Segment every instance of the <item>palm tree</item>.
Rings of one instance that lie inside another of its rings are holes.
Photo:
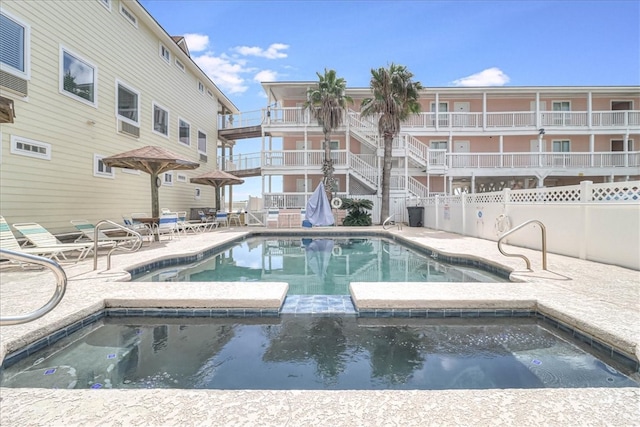
[[[384,150],[382,183],[381,188],[382,194],[381,213],[380,217],[383,222],[389,215],[390,182],[392,163],[392,147],[393,139],[399,134],[401,123],[411,114],[420,112],[419,91],[423,88],[420,82],[412,82],[413,74],[404,66],[391,63],[388,68],[371,69],[370,87],[373,93],[373,97],[364,99],[361,105],[361,116],[379,115],[378,126],[379,133],[384,142]]]
[[[330,137],[332,132],[343,124],[344,111],[348,103],[354,102],[349,96],[345,95],[346,81],[342,78],[337,78],[335,70],[330,70],[324,69],[324,75],[316,73],[319,79],[317,86],[307,90],[307,100],[304,105],[304,108],[309,110],[313,116],[322,127],[324,138],[324,159],[322,169],[325,188],[330,200],[331,194],[335,187],[333,160],[331,157],[331,150]]]

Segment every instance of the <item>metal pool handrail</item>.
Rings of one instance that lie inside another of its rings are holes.
[[[382,228],[386,230],[391,226],[395,224],[391,224],[392,218],[396,217],[394,213],[384,220],[384,221],[382,225],[384,227]]]
[[[522,258],[525,262],[528,270],[532,271],[531,266],[530,260],[525,256],[521,254],[513,254],[507,253],[502,249],[501,244],[503,239],[514,232],[519,230],[525,226],[532,223],[536,223],[541,226],[542,249],[542,266],[543,270],[547,270],[547,261],[546,238],[546,228],[542,222],[538,220],[529,220],[521,224],[508,231],[499,238],[497,242],[498,249],[502,255],[509,257],[518,257]]]
[[[116,245],[107,253],[107,270],[109,270],[111,265],[111,256],[114,251],[121,250],[119,251],[135,252],[140,249],[143,243],[142,235],[134,230],[133,230],[115,222],[108,220],[101,220],[94,226],[94,238],[93,259],[94,257],[93,271],[97,270],[98,245],[99,241],[99,228],[104,224],[108,224],[124,231],[136,237],[137,241],[130,248]]]
[[[56,262],[50,259],[43,257],[5,249],[0,249],[0,253],[3,258],[37,264],[48,268],[53,272],[56,277],[56,288],[52,297],[44,306],[32,312],[23,315],[0,317],[0,326],[16,325],[26,323],[37,319],[43,316],[55,308],[64,296],[67,284],[67,278],[66,274],[60,265]]]

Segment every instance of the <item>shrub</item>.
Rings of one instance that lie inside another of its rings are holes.
[[[343,226],[371,226],[372,224],[371,213],[366,211],[373,209],[373,202],[369,200],[344,199],[342,205],[341,209],[347,210],[348,212],[346,216],[343,220]]]

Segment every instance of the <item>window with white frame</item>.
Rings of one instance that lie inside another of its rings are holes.
[[[552,143],[552,151],[555,152],[570,152],[570,140],[553,140]]]
[[[165,172],[163,175],[163,185],[170,186],[174,185],[173,184],[173,173],[171,172]]]
[[[198,131],[198,146],[197,148],[199,153],[206,154],[207,152],[207,135],[201,131]]]
[[[14,154],[37,158],[47,160],[51,160],[51,146],[50,144],[21,137],[12,134],[11,139],[11,153]]]
[[[187,182],[187,175],[186,175],[182,173],[177,173],[176,181],[178,182],[185,183]]]
[[[0,15],[0,34],[1,38],[0,59],[0,66],[2,70],[22,78],[29,79],[29,53],[30,27],[12,16],[3,11]]]
[[[433,149],[447,149],[448,145],[448,141],[430,141],[430,148]]]
[[[212,98],[214,97],[213,93],[208,89],[207,90],[207,95]]]
[[[160,56],[168,63],[170,63],[171,55],[171,54],[168,48],[161,43],[160,44],[159,50],[160,52]]]
[[[204,84],[202,82],[198,81],[198,91],[202,93],[204,93]]]
[[[117,84],[117,115],[122,119],[132,124],[139,125],[139,93],[131,88],[126,86],[119,82]]]
[[[111,9],[111,0],[98,0],[102,5],[110,11]]]
[[[96,93],[97,69],[94,65],[75,54],[62,47],[60,49],[60,85],[59,89],[61,93],[89,104],[93,106],[97,106]]]
[[[555,111],[571,111],[571,108],[570,101],[553,101],[552,104],[552,110]]]
[[[179,141],[184,144],[188,146],[190,146],[190,124],[184,120],[183,119],[179,119]]]
[[[137,18],[131,11],[124,6],[124,4],[120,4],[120,13],[133,25],[137,28],[138,27],[138,23]]]
[[[175,61],[175,65],[181,70],[184,72],[185,70],[185,66],[182,62],[177,59]]]
[[[102,160],[105,156],[97,154],[94,154],[94,176],[98,177],[107,178],[114,178],[115,176],[113,168],[104,164]]]
[[[165,109],[159,105],[154,102],[153,105],[153,131],[167,137],[169,136],[169,125],[168,127],[169,119],[169,112]]]

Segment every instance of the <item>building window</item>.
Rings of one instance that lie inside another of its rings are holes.
[[[137,28],[138,27],[137,18],[137,17],[122,4],[120,6],[120,13],[133,25]]]
[[[102,162],[103,155],[94,154],[94,176],[98,177],[109,178],[114,178],[114,173],[113,168],[106,165]]]
[[[100,3],[106,8],[110,11],[111,9],[111,0],[99,0]]]
[[[190,146],[190,124],[187,122],[181,119],[179,119],[179,141],[184,144],[188,146]]]
[[[170,62],[171,55],[169,50],[162,44],[160,44],[160,55],[167,63],[171,63]]]
[[[49,160],[51,159],[51,145],[49,144],[16,136],[11,136],[11,153],[14,154]]]
[[[174,185],[173,184],[173,173],[171,172],[167,172],[163,174],[163,185],[170,186]]]
[[[213,93],[208,89],[207,90],[207,95],[212,98],[214,97]]]
[[[555,152],[570,152],[570,141],[568,140],[555,140],[553,141],[552,142],[552,151]]]
[[[28,26],[19,22],[19,21],[2,12],[0,15],[0,33],[2,41],[0,51],[0,62],[2,70],[25,79],[29,79],[29,46],[30,30]]]
[[[117,83],[117,115],[122,119],[132,124],[139,125],[139,92],[127,87],[120,83]]]
[[[198,131],[198,152],[205,154],[207,153],[207,136],[204,132]]]
[[[177,177],[176,178],[177,182],[186,183],[187,181],[187,176],[185,174],[181,173],[177,173]]]
[[[571,111],[570,101],[553,101],[552,104],[552,110],[555,111]]]
[[[198,84],[198,88],[199,92],[204,93],[204,85],[203,83],[199,81]]]
[[[96,106],[95,92],[97,76],[97,70],[95,66],[82,59],[77,55],[71,53],[63,48],[61,48],[61,63],[60,92],[86,103]]]
[[[157,104],[153,102],[153,131],[168,137],[169,133],[168,127],[169,119],[169,112]]]
[[[185,67],[183,63],[177,59],[175,61],[176,66],[184,72],[185,71]]]
[[[447,141],[430,141],[430,148],[433,149],[447,149],[448,143]]]

